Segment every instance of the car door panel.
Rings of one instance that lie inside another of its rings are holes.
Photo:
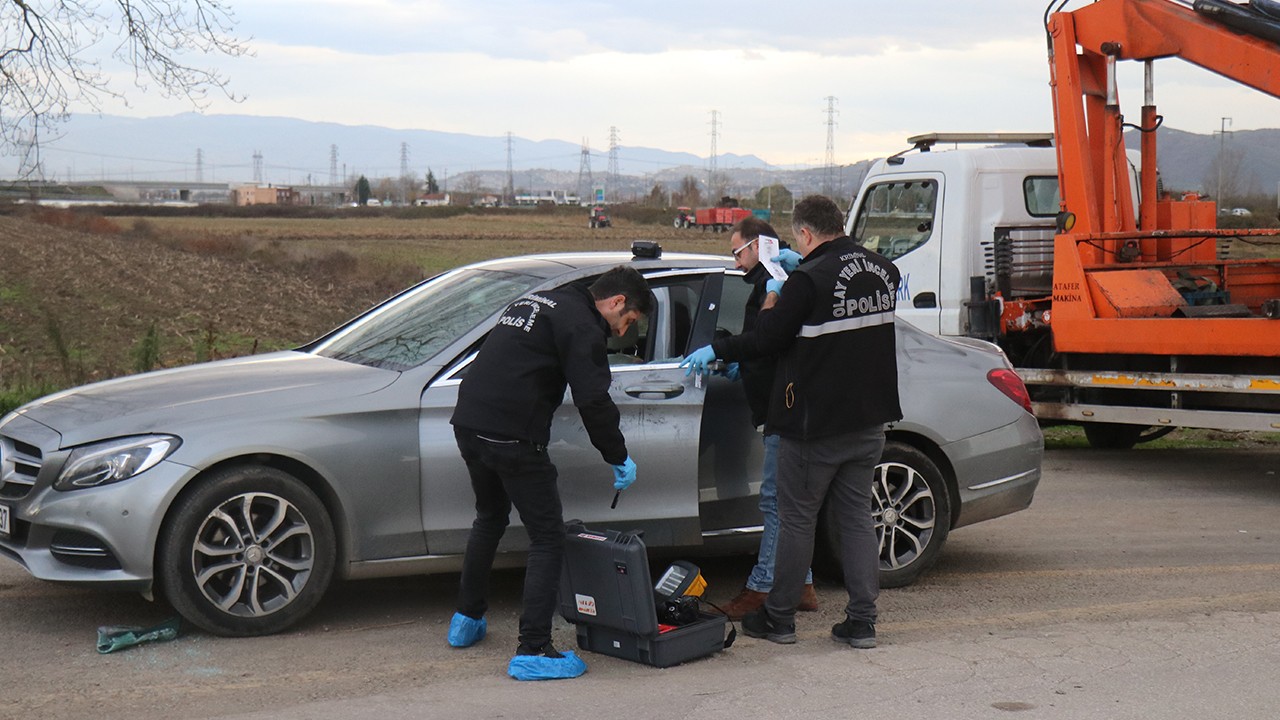
[[[703,307],[702,298],[709,271],[682,271],[650,275],[658,305],[650,317],[645,338],[640,343],[646,350],[647,363],[613,365],[610,393],[621,414],[621,426],[629,451],[638,468],[636,484],[621,494],[616,508],[610,508],[614,495],[612,470],[592,445],[569,392],[553,418],[548,453],[557,467],[564,517],[603,527],[643,530],[649,545],[698,544],[701,540],[698,505],[700,492],[692,469],[697,468],[705,384],[686,376],[675,360],[684,354],[700,323],[708,322],[701,313],[716,311]],[[423,457],[423,522],[430,554],[463,553],[474,514],[474,500],[468,475],[455,445],[449,421],[466,364],[466,359],[423,391],[419,427]],[[528,540],[516,513],[500,546],[501,551],[525,549]],[[714,273],[717,282],[709,297],[717,298],[720,269]]]

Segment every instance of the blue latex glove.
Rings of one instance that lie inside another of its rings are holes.
[[[784,282],[776,279],[769,279],[766,284],[766,293],[774,293],[781,296]]]
[[[699,374],[706,374],[708,371],[708,365],[716,359],[716,355],[710,344],[696,350],[681,361],[680,367],[686,368],[686,377],[695,372]]]
[[[803,257],[797,252],[789,248],[780,249],[779,254],[773,259],[789,274],[794,272],[798,267]]]
[[[740,378],[740,371],[739,364],[736,362],[726,364],[723,369],[716,372],[731,381],[738,381]]]
[[[615,481],[614,486],[616,490],[623,490],[630,486],[636,479],[637,467],[634,461],[628,456],[622,464],[612,466],[615,474]]]

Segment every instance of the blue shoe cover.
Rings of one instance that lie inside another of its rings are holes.
[[[587,669],[585,662],[576,656],[573,651],[563,651],[563,658],[550,658],[542,656],[522,655],[515,655],[509,663],[508,674],[516,680],[543,680],[575,678],[585,673]]]
[[[481,618],[477,620],[460,613],[455,613],[452,617],[448,634],[448,642],[452,647],[461,648],[469,647],[477,643],[485,637],[487,629],[487,619]]]

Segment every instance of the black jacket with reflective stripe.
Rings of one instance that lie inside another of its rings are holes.
[[[898,393],[894,321],[896,294],[900,279],[897,267],[881,256],[841,237],[817,246],[785,282],[778,304],[758,316],[755,331],[713,342],[717,356],[727,361],[739,361],[781,352],[772,392],[766,430],[797,441],[825,437],[902,419]]]
[[[468,369],[460,387],[451,424],[482,433],[544,445],[548,443],[553,416],[568,386],[591,441],[608,464],[622,464],[629,455],[619,426],[620,414],[609,393],[612,376],[607,361],[608,326],[598,311],[586,285],[576,284],[556,290],[526,295],[507,306]]]

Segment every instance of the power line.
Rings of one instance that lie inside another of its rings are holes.
[[[620,181],[618,163],[618,129],[614,126],[610,126],[610,135],[609,156],[607,172],[607,182],[608,188],[606,192],[606,197],[616,203],[619,199],[619,185]]]
[[[514,179],[512,153],[513,153],[513,135],[509,130],[506,135],[506,186],[504,192],[504,201],[509,204],[514,204]]]
[[[834,141],[834,133],[836,125],[835,117],[838,111],[834,108],[838,100],[833,96],[826,96],[827,105],[827,127],[826,150],[824,166],[824,181],[823,194],[829,197],[833,197],[833,183],[835,162]]]
[[[710,111],[711,115],[711,138],[710,151],[708,165],[708,178],[707,185],[709,194],[714,196],[714,178],[716,173],[717,159],[717,146],[718,132],[720,124],[718,111],[714,109]]]
[[[43,182],[45,179],[43,167],[40,157],[39,146],[34,128],[21,140],[19,151],[21,155],[18,170],[18,178]]]
[[[590,151],[587,139],[584,137],[580,155],[580,164],[577,190],[580,203],[586,201],[592,189],[592,173],[590,165]]]

